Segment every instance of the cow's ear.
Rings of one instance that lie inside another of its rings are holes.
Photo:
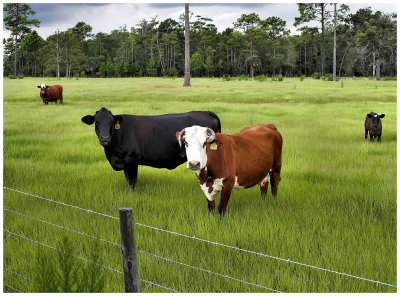
[[[114,121],[114,122],[118,122],[119,120],[119,123],[122,123],[122,116],[120,115],[113,115]]]
[[[81,121],[84,123],[88,125],[90,125],[94,123],[95,117],[91,115],[87,115],[83,117],[82,116]]]
[[[183,130],[179,132],[178,130],[176,133],[176,137],[179,144],[179,147],[182,147],[182,144],[185,140],[185,129],[183,129]]]
[[[40,84],[39,86],[38,84],[37,88],[41,88]]]
[[[378,117],[383,118],[385,117],[385,114],[382,114]]]
[[[208,128],[206,130],[207,139],[206,137],[206,142],[210,143],[211,142],[215,139],[215,133],[212,129]]]
[[[373,115],[369,113],[367,115],[368,118],[373,118]]]

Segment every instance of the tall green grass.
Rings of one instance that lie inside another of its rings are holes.
[[[137,222],[241,248],[393,284],[397,281],[396,262],[396,146],[397,142],[396,81],[342,80],[343,84],[316,80],[285,79],[281,82],[263,81],[226,81],[218,79],[192,79],[192,88],[182,88],[183,80],[158,78],[54,80],[25,78],[21,80],[4,79],[3,100],[3,178],[5,186],[118,217],[119,207],[133,206]],[[208,214],[207,203],[194,174],[181,165],[173,171],[140,166],[138,183],[134,193],[130,192],[122,172],[113,171],[106,159],[92,127],[79,122],[82,116],[93,113],[104,105],[115,114],[159,114],[197,110],[209,110],[217,113],[221,120],[223,133],[232,134],[246,126],[267,123],[274,123],[283,136],[282,177],[276,200],[269,194],[266,201],[262,200],[258,188],[233,192],[224,219]],[[137,248],[177,261],[285,292],[395,292],[396,289],[305,267],[237,251],[137,226]],[[4,190],[3,207],[40,219],[119,243],[119,228],[118,221]],[[139,253],[139,271],[141,278],[184,292],[267,292],[262,289],[147,256]],[[87,258],[94,246],[91,239],[4,211],[4,228],[55,247],[66,234],[74,243],[76,255]],[[50,257],[54,251],[5,233],[3,243],[4,267],[32,277],[41,270],[31,260],[39,250]],[[371,111],[384,113],[382,143],[370,143],[364,139],[364,118]],[[64,104],[42,104],[36,84],[60,84],[64,87]],[[122,258],[118,247],[99,242],[98,262],[122,271]],[[104,292],[123,292],[123,276],[107,270]],[[4,271],[4,282],[27,292],[36,290],[11,274]],[[143,292],[167,292],[163,289],[141,282]],[[78,268],[85,269],[84,262],[77,263]]]

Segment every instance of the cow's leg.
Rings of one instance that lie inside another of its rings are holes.
[[[265,199],[266,195],[267,197],[268,185],[268,172],[267,175],[259,184],[260,186],[261,195],[262,199]]]
[[[369,138],[368,137],[368,129],[365,129],[365,139]]]
[[[60,98],[60,102],[62,105],[63,101],[63,97],[61,93],[59,100]]]
[[[378,142],[381,142],[381,135],[378,135]]]
[[[272,171],[269,172],[270,176],[271,187],[271,191],[273,196],[276,197],[279,184],[280,180],[281,180],[280,173],[281,167],[281,163],[279,163],[273,165]]]
[[[134,191],[135,186],[137,182],[138,169],[138,165],[130,165],[128,168],[124,169],[125,176],[127,180],[132,191]]]
[[[213,214],[215,209],[215,200],[211,201],[207,199],[209,212],[211,214]]]
[[[221,217],[223,217],[226,211],[227,205],[229,201],[232,189],[233,189],[234,184],[233,182],[229,182],[224,184],[221,193],[221,197],[220,202],[218,208],[219,213]]]
[[[370,142],[374,142],[374,137],[370,132]]]

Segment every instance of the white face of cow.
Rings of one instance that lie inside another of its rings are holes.
[[[39,86],[37,87],[41,89],[41,94],[45,95],[46,91],[46,86],[47,88],[46,84],[42,84]]]
[[[192,126],[184,129],[176,134],[180,146],[184,145],[186,149],[187,161],[187,168],[198,171],[204,168],[207,163],[207,159],[206,144],[213,141],[215,137],[214,131],[209,128],[202,127],[198,126]]]

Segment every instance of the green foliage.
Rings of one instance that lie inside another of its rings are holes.
[[[259,76],[255,76],[254,79],[255,81],[259,81],[262,82],[267,81],[267,77],[264,75],[257,75]]]
[[[103,292],[107,281],[104,270],[101,267],[89,262],[84,262],[75,257],[76,249],[72,240],[66,236],[62,236],[61,240],[58,244],[57,248],[63,252],[48,251],[48,249],[38,248],[36,253],[35,264],[37,271],[34,275],[35,286],[35,292],[48,293],[54,292],[69,293],[80,293],[84,292],[91,293],[98,293]],[[99,259],[99,245],[93,243],[92,249],[90,253],[90,261],[95,262]]]
[[[244,75],[251,77],[255,75],[276,76],[279,72],[285,77],[301,76],[332,69],[332,55],[325,54],[333,51],[331,22],[332,18],[332,6],[328,3],[307,3],[299,5],[299,15],[296,19],[296,25],[305,24],[311,20],[324,21],[326,36],[316,27],[299,27],[300,35],[290,33],[285,21],[275,16],[263,19],[256,13],[243,14],[231,27],[219,33],[212,19],[196,15],[191,21],[190,37],[193,62],[191,72],[195,77],[219,77],[228,72],[233,77]],[[21,38],[21,46],[17,55],[17,64],[21,66],[18,73],[28,76],[57,75],[69,77],[76,72],[87,70],[87,77],[118,77],[169,76],[169,69],[176,68],[179,77],[184,75],[184,37],[182,24],[173,19],[159,20],[152,18],[142,20],[129,30],[124,26],[107,33],[92,34],[93,28],[84,22],[79,22],[73,27],[49,36],[48,40],[44,40],[36,33],[32,32]],[[382,75],[395,77],[397,73],[396,40],[397,21],[395,15],[373,12],[370,8],[360,9],[355,13],[345,15],[346,7],[342,4],[338,12],[338,57],[343,61],[339,66],[341,76],[373,76],[371,64],[375,55],[376,60],[385,65],[381,70]],[[4,73],[5,77],[14,72],[15,47],[9,39],[4,45]],[[57,53],[54,35],[60,35],[60,46]],[[322,71],[322,63],[327,65]],[[321,13],[324,6],[324,19]],[[359,54],[365,51],[372,54]],[[326,44],[322,49],[321,44]]]
[[[249,80],[249,76],[248,75],[240,74],[242,75],[238,76],[238,80],[240,81],[244,80],[242,81],[248,81]]]
[[[313,73],[311,77],[315,79],[321,79],[321,73],[320,72],[316,72],[314,73]]]
[[[302,81],[304,81],[305,77],[305,75],[301,75],[299,80]]]

